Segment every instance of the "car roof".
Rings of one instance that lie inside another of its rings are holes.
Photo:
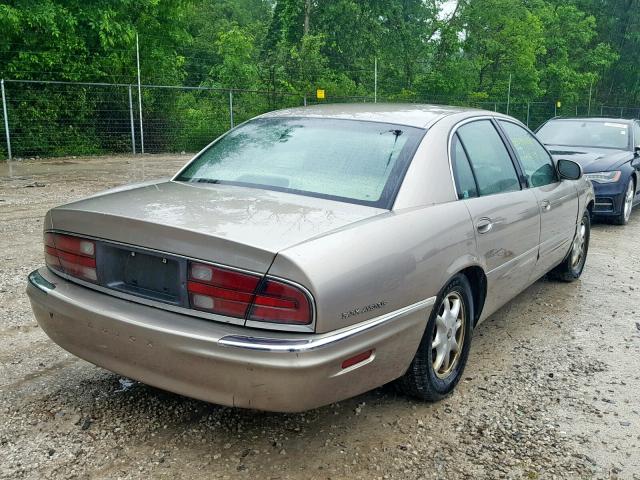
[[[549,120],[549,122],[557,120],[574,121],[602,122],[613,122],[629,124],[637,120],[635,119],[622,118],[610,117],[563,117],[555,117]]]
[[[385,103],[347,103],[343,104],[326,104],[277,110],[263,114],[258,118],[273,118],[292,117],[346,119],[389,123],[424,128],[449,115],[468,113],[470,117],[485,114],[495,115],[495,113],[477,109],[461,107],[421,104]]]

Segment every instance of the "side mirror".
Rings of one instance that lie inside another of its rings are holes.
[[[634,149],[634,154],[636,157],[640,157],[640,146],[636,146]]]
[[[581,178],[583,174],[582,167],[577,163],[573,161],[564,159],[560,159],[557,163],[557,167],[558,173],[561,179],[570,180],[577,180]]]

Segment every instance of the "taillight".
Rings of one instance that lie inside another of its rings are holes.
[[[189,262],[189,270],[188,289],[191,308],[199,310],[253,321],[305,325],[311,323],[312,317],[310,299],[301,289],[287,283],[254,275],[205,264]]]
[[[82,238],[73,236],[54,233],[45,233],[45,261],[48,267],[54,270],[85,280],[92,282],[97,282],[97,276],[95,254],[95,242]]]
[[[271,279],[267,279],[261,286],[255,297],[253,305],[247,319],[254,321],[304,325],[311,323],[312,317],[310,301],[307,295],[299,288],[284,282]]]
[[[188,289],[191,308],[204,311],[240,318],[244,318],[247,310],[253,299],[255,290],[260,280],[258,276],[198,263],[190,262],[189,267]]]

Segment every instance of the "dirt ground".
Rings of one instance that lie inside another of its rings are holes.
[[[170,394],[123,378],[69,355],[47,338],[36,324],[24,292],[28,273],[43,264],[41,223],[46,209],[116,185],[171,174],[190,157],[178,156],[71,158],[0,165],[0,478],[193,478],[319,479],[526,478],[640,478],[640,211],[634,214],[628,227],[594,225],[585,273],[580,281],[568,285],[541,279],[476,329],[464,379],[450,398],[434,405],[405,398],[388,386],[340,403],[301,414],[273,414],[222,407]]]

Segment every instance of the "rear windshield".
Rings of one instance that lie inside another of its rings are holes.
[[[385,208],[390,208],[411,158],[424,132],[422,129],[383,123],[334,119],[300,118],[270,118],[252,120],[229,132],[202,152],[176,177],[176,181],[228,184],[275,190],[339,200]]]
[[[629,124],[617,122],[615,120],[605,121],[561,120],[553,120],[541,127],[537,134],[544,144],[550,145],[571,146],[624,149],[628,149],[629,143],[630,133]]]

